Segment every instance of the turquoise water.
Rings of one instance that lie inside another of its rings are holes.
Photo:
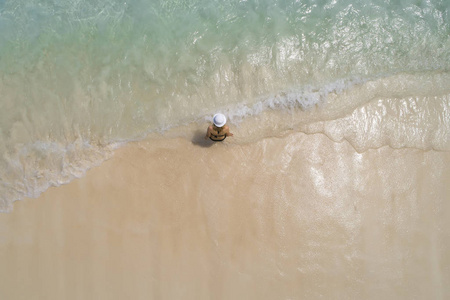
[[[68,182],[108,157],[118,145],[178,126],[208,121],[217,110],[226,113],[232,125],[246,133],[245,122],[268,112],[281,112],[292,117],[267,118],[266,123],[277,130],[295,129],[310,133],[321,132],[338,141],[348,139],[359,151],[384,145],[449,150],[450,40],[450,1],[266,1],[91,1],[84,0],[62,1],[0,1],[0,188],[0,210],[9,211],[13,201],[29,196],[35,197],[50,186]],[[253,128],[252,135],[261,138],[267,135],[267,129]]]

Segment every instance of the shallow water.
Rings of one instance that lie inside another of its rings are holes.
[[[290,130],[326,134],[335,141],[347,140],[360,152],[385,145],[426,149],[449,150],[450,42],[449,3],[445,1],[410,2],[394,1],[305,1],[294,3],[290,1],[156,1],[152,3],[145,1],[10,1],[0,2],[0,152],[0,210],[9,212],[13,201],[29,196],[35,197],[50,186],[66,183],[111,156],[112,151],[124,143],[181,126],[191,128],[210,120],[213,113],[220,111],[228,116],[230,125],[239,133],[235,141],[239,143],[254,142],[267,136],[279,136]]]

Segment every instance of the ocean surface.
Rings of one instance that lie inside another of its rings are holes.
[[[46,0],[0,0],[0,212],[10,212],[14,201],[27,197],[37,197],[49,187],[68,183],[111,156],[114,150],[130,141],[142,140],[150,135],[179,135],[189,139],[218,112],[226,114],[235,137],[230,143],[252,143],[267,137],[282,136],[288,132],[323,133],[336,142],[348,141],[359,153],[382,146],[450,151],[450,0],[415,1],[331,1],[327,0],[295,1],[241,1],[207,0],[190,1]]]

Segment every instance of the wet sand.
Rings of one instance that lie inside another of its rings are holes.
[[[38,198],[15,202],[13,213],[0,215],[0,299],[343,299],[450,299],[450,152],[428,151],[384,147],[359,153],[346,142],[336,143],[321,134],[292,133],[282,138],[270,138],[244,145],[235,144],[232,139],[213,145],[196,137],[191,141],[183,139],[157,139],[130,144],[116,151],[113,158],[67,185],[49,189]]]

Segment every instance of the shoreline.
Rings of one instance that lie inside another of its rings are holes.
[[[312,134],[322,133],[335,142],[348,141],[356,151],[362,153],[369,149],[377,149],[386,145],[398,149],[407,148],[430,149],[445,151],[450,149],[448,116],[450,104],[450,95],[446,84],[450,79],[448,72],[440,73],[424,73],[416,79],[413,75],[401,74],[355,85],[348,89],[341,90],[332,90],[327,93],[312,90],[310,97],[318,97],[315,105],[305,108],[301,103],[306,96],[301,93],[296,96],[282,93],[248,105],[240,104],[223,109],[235,134],[233,144],[243,144],[257,143],[264,138],[281,137],[297,132]],[[62,184],[82,175],[87,170],[101,162],[119,145],[152,139],[184,138],[201,147],[207,121],[206,112],[202,110],[203,117],[166,127],[149,129],[141,132],[114,138],[94,131],[92,137],[89,129],[84,134],[82,129],[79,134],[68,131],[68,137],[48,136],[29,140],[26,136],[27,128],[17,124],[18,131],[13,131],[13,139],[6,142],[5,154],[2,162],[5,167],[0,175],[6,180],[1,188],[0,209],[7,212],[11,205],[11,199],[19,199],[27,195],[32,197],[38,195],[50,185]],[[425,80],[427,84],[419,84],[419,79]]]

